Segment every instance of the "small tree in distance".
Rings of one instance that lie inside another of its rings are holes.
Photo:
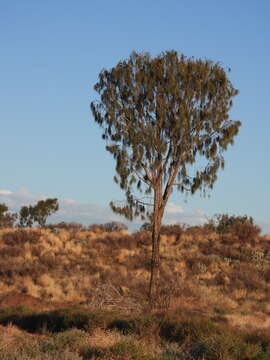
[[[54,213],[59,210],[59,204],[57,199],[55,198],[49,198],[45,200],[40,200],[34,207],[33,216],[34,220],[38,223],[40,227],[45,226],[47,218]]]
[[[47,218],[58,210],[59,208],[58,200],[56,199],[49,198],[45,200],[40,200],[37,204],[33,206],[31,205],[22,207],[19,214],[19,225],[22,227],[32,227],[33,223],[36,222],[38,223],[40,227],[45,226]]]
[[[9,210],[7,205],[4,203],[0,203],[0,228],[4,228],[13,227],[17,217],[17,215],[16,213],[12,213],[7,210]]]
[[[217,178],[217,170],[224,167],[223,153],[232,142],[242,124],[238,121],[229,120],[229,111],[232,105],[232,99],[238,93],[229,80],[226,72],[219,64],[206,60],[188,58],[173,51],[167,51],[154,58],[147,53],[139,54],[135,52],[126,60],[120,62],[110,70],[103,69],[94,88],[100,96],[100,100],[91,103],[91,109],[95,120],[103,130],[102,138],[107,142],[106,150],[110,152],[116,161],[116,175],[114,179],[125,192],[126,202],[122,205],[111,202],[112,210],[123,215],[130,220],[137,216],[151,218],[152,244],[151,276],[149,287],[149,297],[152,302],[155,297],[159,268],[160,231],[165,208],[174,187],[181,192],[194,194],[198,190],[205,192],[207,188],[211,189]]]
[[[22,206],[19,213],[19,226],[24,227],[32,227],[34,220],[34,206],[33,208],[30,204],[29,206]]]

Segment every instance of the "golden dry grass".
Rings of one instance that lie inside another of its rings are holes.
[[[63,229],[57,232],[46,229],[0,229],[0,252],[1,260],[0,295],[12,292],[29,295],[47,302],[70,303],[85,303],[92,307],[127,308],[132,311],[143,307],[145,303],[150,269],[151,241],[149,233],[129,234],[125,231],[119,232],[68,231]],[[213,232],[187,229],[180,234],[168,233],[161,236],[161,270],[158,306],[168,311],[176,311],[180,309],[205,312],[214,316],[219,315],[235,324],[246,326],[267,327],[270,322],[269,296],[270,292],[270,236],[264,236],[244,242],[227,234],[219,235]],[[260,320],[254,321],[257,315]]]

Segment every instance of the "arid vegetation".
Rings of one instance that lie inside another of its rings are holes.
[[[60,224],[46,228],[13,229],[7,228],[0,230],[0,325],[0,359],[7,359],[151,359],[202,359],[207,360],[270,359],[270,236],[260,236],[260,230],[249,217],[230,217],[224,214],[203,226],[185,227],[179,225],[162,226],[161,263],[158,298],[155,308],[150,311],[147,296],[147,289],[151,266],[151,233],[146,231],[129,234],[127,230],[115,231],[107,225],[107,231],[97,225],[86,229],[76,224]]]

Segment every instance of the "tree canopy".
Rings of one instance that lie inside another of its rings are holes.
[[[100,95],[100,102],[91,102],[91,107],[95,120],[103,129],[103,138],[108,141],[107,150],[111,152],[116,160],[116,173],[115,180],[126,193],[127,207],[112,207],[130,219],[144,212],[145,208],[134,196],[133,188],[134,184],[138,191],[150,194],[161,175],[163,185],[172,186],[176,178],[178,182],[178,189],[183,192],[190,191],[194,194],[197,189],[214,186],[218,169],[224,166],[223,152],[232,141],[239,128],[241,122],[229,120],[228,113],[232,105],[232,99],[238,92],[228,79],[225,71],[219,64],[206,60],[190,59],[178,54],[174,51],[168,51],[154,58],[147,54],[138,54],[134,52],[129,59],[120,62],[110,70],[102,70],[99,76],[99,82],[95,85],[95,89]],[[206,158],[207,162],[203,169],[198,169],[192,177],[188,176],[187,167],[195,163],[200,156]],[[166,192],[163,200],[167,199]],[[144,191],[141,185],[145,185]]]

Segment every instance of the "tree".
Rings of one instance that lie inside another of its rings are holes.
[[[40,227],[45,226],[48,215],[49,216],[58,211],[59,207],[58,200],[55,198],[47,198],[49,199],[38,201],[38,203],[34,206],[33,211],[33,219],[38,223]]]
[[[32,227],[33,223],[36,222],[38,223],[40,227],[45,226],[47,218],[47,217],[56,212],[59,208],[58,200],[56,199],[49,198],[45,200],[40,200],[37,204],[33,206],[31,205],[22,207],[19,214],[19,222],[20,226],[25,227]]]
[[[17,217],[17,214],[15,213],[8,212],[8,206],[4,203],[0,203],[0,228],[4,228],[13,227]]]
[[[22,227],[32,227],[32,226],[34,222],[34,207],[30,205],[28,206],[24,206],[20,209],[19,216],[19,225]]]
[[[138,54],[134,51],[127,60],[121,61],[110,70],[103,69],[99,75],[99,79],[94,88],[100,96],[99,100],[91,103],[91,109],[95,120],[103,130],[102,137],[107,143],[106,150],[110,152],[116,161],[116,174],[114,179],[125,192],[126,198],[124,205],[111,202],[111,208],[116,212],[123,215],[130,220],[137,216],[150,217],[152,225],[152,245],[151,276],[149,286],[149,298],[154,301],[159,271],[160,231],[165,208],[174,186],[181,192],[194,194],[198,189],[205,193],[208,188],[212,188],[217,178],[217,170],[224,167],[223,153],[237,135],[241,122],[229,120],[229,111],[232,105],[232,99],[238,92],[232,85],[227,75],[227,71],[218,63],[207,60],[188,58],[173,51],[167,51],[154,58],[147,53]]]

